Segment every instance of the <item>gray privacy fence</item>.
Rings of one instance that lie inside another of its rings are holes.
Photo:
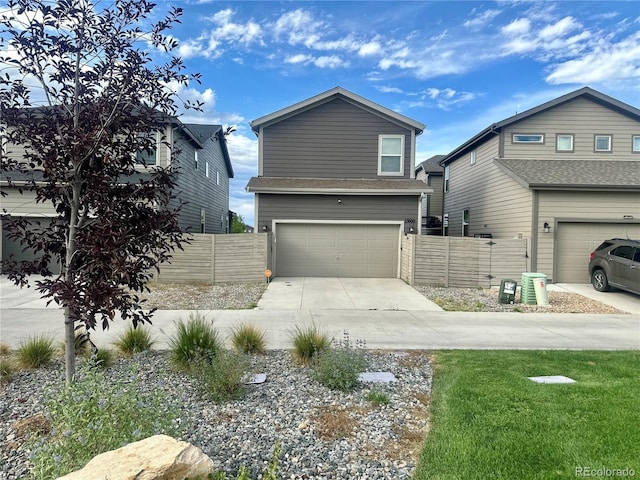
[[[155,275],[155,280],[160,283],[172,283],[200,282],[209,284],[224,283],[239,283],[265,281],[264,272],[271,264],[271,233],[258,233],[254,234],[223,234],[219,235],[201,234],[194,234],[192,243],[184,246],[184,251],[174,251],[171,263],[161,264],[160,273]]]
[[[428,285],[450,287],[487,287],[500,284],[502,279],[520,279],[522,272],[527,272],[527,239],[497,239],[408,235],[402,237],[402,253],[401,278],[411,285]]]
[[[501,280],[507,278],[520,280],[522,272],[527,272],[527,239],[487,239],[479,238],[402,235],[402,243],[400,277],[412,286],[421,284],[451,287],[487,287],[500,284]],[[255,282],[265,281],[264,270],[271,267],[272,233],[256,233],[252,234],[225,234],[217,235],[199,234],[193,235],[193,243],[184,246],[184,251],[175,251],[170,264],[163,264],[154,279],[161,283],[179,282],[200,282],[209,284]]]

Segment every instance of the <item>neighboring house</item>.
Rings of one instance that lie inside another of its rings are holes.
[[[180,168],[176,184],[176,202],[181,201],[185,202],[180,212],[179,219],[180,226],[185,232],[214,234],[230,232],[229,207],[229,178],[233,178],[233,171],[222,126],[212,125],[182,124],[178,119],[173,119],[167,123],[164,132],[157,134],[157,147],[155,152],[142,154],[147,165],[156,165],[167,166],[171,160],[171,153],[168,145],[173,145],[179,153],[177,158]],[[28,216],[45,223],[56,214],[50,203],[36,203],[34,193],[29,191],[20,194],[16,187],[8,187],[4,171],[0,182],[2,190],[8,194],[1,198],[2,211],[12,216]],[[22,253],[18,243],[9,239],[6,231],[2,229],[1,242],[2,260],[6,259],[12,254],[14,259],[29,258],[29,253]],[[4,145],[8,152],[15,152],[14,156],[20,159],[21,149],[17,146]],[[12,176],[16,185],[20,185],[20,175],[14,172]],[[33,174],[39,174],[36,169]]]
[[[259,174],[248,182],[247,191],[255,193],[256,232],[274,231],[273,263],[276,276],[399,277],[400,241],[402,233],[418,233],[420,226],[420,197],[431,190],[424,183],[414,178],[416,136],[426,128],[423,124],[372,102],[340,87],[328,91],[252,121],[250,125],[259,138]]]
[[[585,87],[489,126],[446,156],[441,162],[445,169],[444,234],[456,236],[491,236],[495,238],[527,238],[530,271],[543,273],[553,282],[589,282],[587,268],[590,252],[601,242],[610,237],[640,238],[640,110],[592,89]]]
[[[424,181],[427,185],[433,189],[433,193],[426,194],[422,199],[421,214],[421,234],[442,235],[443,194],[443,178],[444,168],[439,164],[445,157],[445,155],[436,155],[416,165],[415,174],[416,179]]]

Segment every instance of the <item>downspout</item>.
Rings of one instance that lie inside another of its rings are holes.
[[[531,246],[530,265],[529,272],[536,272],[537,268],[538,252],[538,234],[539,212],[539,193],[537,190],[533,190],[532,195],[532,204],[531,229]]]

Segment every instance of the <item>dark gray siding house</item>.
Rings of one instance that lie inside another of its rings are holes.
[[[157,136],[157,147],[154,153],[144,155],[147,165],[167,166],[171,161],[172,147],[178,152],[177,159],[180,168],[176,186],[177,202],[185,202],[179,217],[180,227],[185,231],[196,233],[230,233],[229,212],[229,179],[234,176],[222,125],[208,125],[184,124],[176,119],[168,119],[165,128]],[[10,186],[3,176],[0,180],[2,191],[7,194],[2,198],[3,215],[29,217],[35,228],[44,227],[50,224],[52,218],[58,215],[49,203],[37,203],[33,192],[27,191],[20,193],[16,186]],[[2,228],[0,246],[3,261],[10,257],[16,260],[33,258],[33,251],[22,252],[22,247],[15,241],[9,238],[5,229]],[[11,146],[10,151],[13,157],[19,158],[25,151],[19,146]],[[19,178],[13,173],[14,185],[20,185]],[[140,173],[144,174],[145,167],[140,165]],[[39,171],[35,171],[28,175],[37,175]]]
[[[338,87],[253,121],[250,125],[259,138],[259,174],[248,182],[247,191],[255,193],[256,232],[274,232],[274,274],[281,276],[399,277],[400,235],[420,232],[420,197],[431,190],[422,182],[415,179],[415,138],[426,128],[423,124],[369,101],[342,88]]]

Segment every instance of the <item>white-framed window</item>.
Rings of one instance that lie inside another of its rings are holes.
[[[216,184],[219,185],[220,185],[220,172],[218,171],[216,171]]]
[[[463,209],[462,222],[462,235],[466,237],[467,236],[469,236],[469,209],[465,209],[464,211]]]
[[[205,162],[205,175],[208,179],[209,177],[209,163],[207,162]]]
[[[404,175],[404,135],[379,135],[379,149],[378,174],[381,175],[400,176]]]
[[[544,143],[544,134],[512,134],[512,143],[531,143],[540,144]]]
[[[594,152],[612,152],[612,135],[596,134],[598,135],[594,135]]]
[[[472,150],[470,153],[470,165],[475,165],[476,163],[476,150]]]
[[[148,132],[137,136],[141,139],[141,147],[136,153],[136,164],[145,165],[149,166],[158,165],[159,158],[158,157],[160,132]],[[141,148],[146,146],[148,148]]]
[[[556,150],[559,152],[574,152],[574,134],[558,134],[556,137]]]
[[[194,151],[194,158],[195,170],[199,169],[198,168],[199,159],[198,155],[198,151],[196,148]]]
[[[632,152],[635,153],[640,153],[640,135],[633,135],[632,138]]]
[[[449,181],[450,169],[449,165],[445,165],[444,170],[444,193],[445,193],[449,192]]]
[[[200,211],[201,216],[200,214],[201,232],[199,233],[206,233],[206,213],[205,209],[201,208]]]

